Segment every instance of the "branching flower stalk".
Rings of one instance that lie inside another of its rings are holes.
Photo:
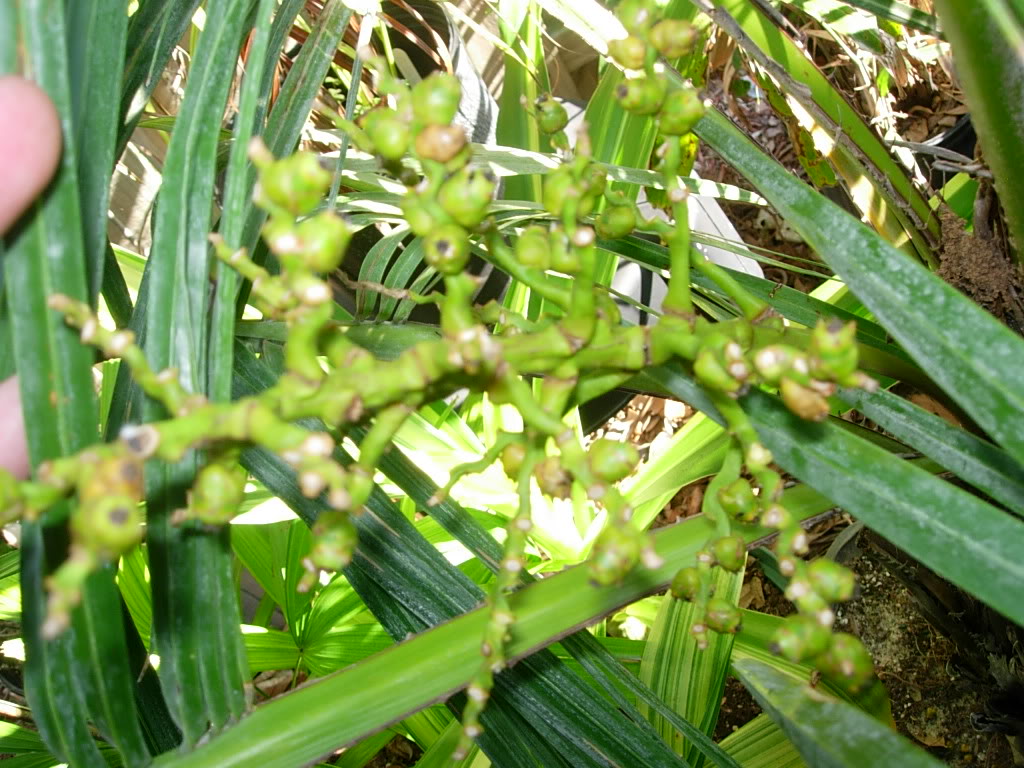
[[[211,238],[216,257],[252,282],[252,300],[265,316],[286,322],[285,371],[277,383],[259,395],[217,404],[184,389],[174,369],[154,371],[129,331],[106,331],[86,305],[55,295],[49,305],[80,331],[83,341],[124,362],[147,395],[167,407],[167,420],[126,427],[116,441],[41,465],[34,479],[20,484],[0,470],[0,521],[36,516],[72,496],[70,557],[51,577],[47,633],[53,636],[65,628],[88,573],[128,552],[142,540],[143,462],[178,462],[189,450],[202,449],[207,459],[175,524],[217,526],[230,522],[242,500],[246,477],[236,461],[241,449],[259,445],[292,466],[303,495],[323,502],[299,589],[312,588],[321,570],[338,570],[349,564],[358,537],[350,516],[360,514],[371,492],[377,463],[408,416],[421,406],[465,387],[519,408],[524,432],[501,435],[480,460],[455,469],[435,503],[463,476],[500,460],[519,490],[519,507],[508,527],[501,564],[488,601],[490,621],[481,642],[482,666],[469,688],[460,751],[481,732],[480,718],[515,624],[507,598],[524,570],[533,488],[552,497],[569,497],[574,484],[606,512],[607,524],[594,542],[588,568],[595,584],[613,584],[639,564],[659,564],[648,534],[634,527],[631,508],[617,486],[640,461],[634,447],[602,439],[584,449],[563,419],[568,409],[648,367],[679,361],[694,372],[725,420],[736,446],[705,495],[704,510],[716,533],[673,581],[672,593],[698,603],[695,641],[703,648],[709,631],[734,632],[740,627],[737,607],[711,594],[712,568],[741,569],[746,545],[731,532],[731,521],[760,522],[779,531],[779,565],[791,581],[787,593],[799,609],[775,639],[780,652],[792,660],[812,659],[825,673],[855,689],[871,681],[871,661],[854,637],[832,633],[832,604],[852,596],[852,574],[828,560],[805,564],[806,535],[781,503],[782,480],[738,400],[751,387],[775,388],[795,415],[816,422],[828,416],[828,397],[839,386],[876,386],[858,369],[853,327],[822,320],[812,333],[791,334],[765,304],[691,247],[679,144],[703,113],[703,102],[692,88],[671,89],[655,70],[657,55],[678,56],[694,43],[694,31],[682,22],[661,19],[648,0],[622,0],[618,12],[631,36],[610,46],[621,65],[644,73],[625,81],[618,96],[624,109],[657,117],[664,140],[658,163],[675,223],[642,220],[634,205],[607,187],[607,171],[592,159],[584,136],[573,150],[558,136],[566,161],[543,180],[543,202],[551,224],[528,226],[509,245],[487,214],[497,181],[490,171],[469,166],[470,150],[463,130],[452,124],[460,97],[458,82],[446,74],[431,75],[411,89],[396,80],[382,83],[396,107],[378,106],[354,123],[340,122],[357,146],[376,153],[385,169],[409,187],[402,208],[413,233],[422,238],[425,263],[443,277],[444,294],[416,298],[440,305],[442,338],[419,342],[391,361],[377,360],[332,321],[333,296],[324,276],[337,270],[354,231],[345,218],[321,207],[332,177],[310,153],[275,160],[257,139],[250,154],[260,173],[255,201],[270,214],[262,235],[281,268],[274,275],[216,237]],[[660,234],[670,250],[671,276],[662,319],[654,326],[622,328],[617,307],[595,280],[596,237],[625,237],[639,224]],[[548,301],[552,314],[536,320],[516,317],[496,303],[474,307],[475,279],[466,272],[472,237],[483,243],[492,261]],[[689,289],[692,269],[709,276],[736,305],[738,317],[715,324],[696,314]],[[359,425],[368,425],[356,462],[345,468],[333,458],[337,443]],[[545,129],[559,136],[565,124],[563,107],[544,96],[534,108]],[[328,430],[316,433],[296,424],[307,417],[322,420]],[[572,277],[570,289],[548,280],[548,271]],[[523,375],[544,376],[536,392]]]

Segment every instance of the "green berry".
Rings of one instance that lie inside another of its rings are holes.
[[[553,134],[563,130],[568,122],[568,115],[564,106],[550,95],[543,95],[536,100],[538,125],[541,131],[546,134]]]
[[[689,88],[681,88],[669,92],[662,103],[658,117],[660,130],[665,134],[671,136],[677,136],[689,133],[705,113],[705,107],[696,90]]]
[[[190,516],[210,525],[219,525],[228,523],[235,515],[244,498],[244,493],[247,476],[246,470],[237,463],[215,462],[202,468],[197,476],[190,495],[189,504]]]
[[[76,540],[104,560],[112,560],[136,546],[142,539],[142,517],[138,504],[138,499],[128,494],[116,492],[82,500],[78,512],[71,517],[71,528]]]
[[[695,599],[700,591],[701,583],[701,572],[695,567],[689,566],[681,569],[676,573],[670,585],[670,591],[675,598],[683,600],[691,601]]]
[[[708,628],[716,632],[733,634],[738,631],[742,622],[742,615],[737,607],[730,602],[720,598],[712,598],[708,600],[704,621]]]
[[[809,564],[807,571],[807,577],[814,591],[822,598],[829,603],[844,602],[852,598],[855,588],[855,578],[853,572],[834,561],[826,558],[820,558]]]
[[[634,471],[640,459],[637,448],[629,443],[602,438],[595,441],[588,449],[587,458],[592,471],[602,481],[608,483],[616,483],[628,476]]]
[[[315,567],[325,570],[337,571],[347,566],[351,561],[358,537],[357,530],[347,514],[328,509],[321,512],[313,526],[312,531],[314,538],[309,559]]]
[[[664,79],[653,76],[643,76],[643,77],[626,80],[617,87],[616,95],[622,108],[633,114],[640,115],[652,115],[658,112],[666,96],[667,87]]]
[[[447,73],[435,72],[412,87],[412,108],[416,119],[426,124],[448,125],[452,121],[457,113],[461,97],[461,87],[457,78]]]
[[[22,510],[22,498],[19,484],[15,477],[0,466],[0,522],[6,522],[19,518]]]
[[[852,322],[844,324],[837,319],[825,320],[820,318],[811,336],[810,353],[810,370],[812,375],[818,378],[829,380],[837,380],[851,376],[856,370],[858,359],[858,352],[855,340],[857,326]]]
[[[556,456],[548,456],[536,464],[533,471],[534,476],[541,491],[552,498],[568,498],[571,492],[572,476],[562,465],[560,459]]]
[[[498,181],[491,169],[476,169],[463,168],[456,172],[443,183],[438,193],[438,201],[443,209],[459,224],[467,229],[472,229],[479,225],[486,215]]]
[[[580,196],[580,191],[577,187],[571,169],[567,166],[563,165],[543,176],[542,201],[545,209],[554,216],[560,217],[566,200],[570,195],[577,198]]]
[[[717,539],[712,543],[711,550],[716,562],[725,570],[731,572],[739,572],[746,563],[746,546],[744,540],[737,536],[727,536]]]
[[[657,20],[655,4],[650,0],[622,0],[616,8],[615,12],[621,22],[630,34],[642,36]]]
[[[500,459],[505,473],[511,480],[517,480],[526,454],[526,448],[522,443],[514,442],[506,446],[503,450]]]
[[[260,170],[258,197],[276,206],[282,208],[297,217],[308,214],[317,207],[329,188],[331,181],[331,174],[321,166],[317,155],[307,152],[299,152],[288,157],[274,161]]]
[[[664,56],[669,59],[679,58],[691,52],[697,37],[697,32],[691,24],[683,20],[673,19],[664,19],[653,26],[650,31],[649,38],[652,45]]]
[[[874,669],[873,662],[867,650],[858,638],[846,633],[837,633],[831,636],[831,641],[826,651],[814,660],[815,666],[822,672],[823,676],[849,693],[854,694],[864,689],[874,678]]]
[[[569,275],[574,275],[578,273],[582,266],[579,256],[575,249],[570,247],[568,240],[563,230],[557,229],[551,232],[550,243],[550,263],[553,270]]]
[[[627,205],[614,205],[607,208],[599,214],[596,223],[596,231],[599,236],[606,239],[616,239],[624,237],[632,233],[636,226],[636,216],[633,206]]]
[[[468,262],[470,253],[469,240],[464,229],[454,224],[450,224],[439,227],[425,237],[423,243],[425,261],[442,275],[451,276],[462,272]]]
[[[806,365],[806,359],[801,351],[791,346],[780,344],[775,344],[761,348],[754,354],[753,359],[754,366],[758,373],[770,384],[777,384],[783,376],[791,370],[794,365]]]
[[[718,493],[719,502],[728,515],[740,522],[748,523],[756,520],[759,512],[758,501],[748,480],[744,478],[739,478],[728,485],[720,489]]]
[[[821,654],[826,650],[831,639],[831,632],[818,621],[809,616],[798,614],[785,618],[772,637],[772,649],[791,662],[798,663]]]
[[[544,228],[536,225],[527,228],[520,234],[515,244],[515,251],[516,257],[520,264],[527,267],[545,270],[550,267],[550,248],[548,231]]]
[[[779,556],[790,555],[804,556],[809,550],[809,544],[807,535],[803,528],[798,525],[794,525],[781,530],[776,545],[776,550]]]
[[[643,69],[645,63],[647,48],[644,41],[632,34],[624,38],[610,41],[608,45],[608,51],[614,60],[627,69],[638,70]]]
[[[354,232],[345,219],[331,211],[324,211],[299,223],[296,230],[300,244],[300,255],[308,267],[317,273],[328,273],[338,268]]]
[[[437,221],[420,195],[413,193],[409,193],[402,199],[401,206],[404,217],[411,231],[417,236],[425,237],[431,234],[437,227],[446,222]]]
[[[732,395],[737,395],[743,387],[743,382],[730,373],[719,351],[705,344],[699,351],[693,366],[694,372],[704,385],[712,389]]]
[[[592,579],[598,584],[605,585],[617,583],[636,564],[644,544],[644,535],[628,524],[623,527],[608,525],[598,535],[594,543],[589,563],[589,567]]]
[[[792,413],[805,420],[819,422],[827,418],[829,411],[828,401],[825,397],[816,391],[800,384],[787,376],[782,379],[780,385],[780,393],[785,404]]]
[[[417,134],[414,144],[416,154],[421,158],[432,160],[442,163],[448,163],[454,159],[467,147],[467,141],[465,133],[461,127],[441,124],[433,124],[427,126]]]
[[[389,161],[396,161],[402,158],[408,150],[411,143],[411,131],[408,121],[400,117],[398,113],[393,110],[385,108],[378,108],[367,113],[363,120],[363,128],[371,140],[378,155]]]

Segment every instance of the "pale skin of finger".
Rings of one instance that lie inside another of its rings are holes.
[[[5,232],[44,189],[55,171],[60,157],[61,133],[59,118],[51,101],[41,89],[20,77],[4,76],[0,78],[0,167],[2,174],[0,185],[0,233]],[[17,379],[11,378],[0,382],[0,466],[20,478],[27,477],[30,469]]]

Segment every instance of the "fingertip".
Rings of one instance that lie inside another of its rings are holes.
[[[47,94],[35,84],[16,76],[0,76],[0,169],[5,181],[0,186],[0,232],[4,231],[45,187],[57,168],[61,149],[61,128],[59,115]]]

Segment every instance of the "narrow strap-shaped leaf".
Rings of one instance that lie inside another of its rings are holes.
[[[316,22],[291,68],[271,111],[262,136],[272,154],[279,157],[293,152],[314,101],[353,13],[342,0],[328,0],[317,18]],[[267,213],[253,206],[248,212],[239,245],[249,250],[254,260],[260,263],[266,258],[267,250],[258,247],[260,230]],[[276,25],[297,12],[297,3],[291,2],[283,5],[275,22],[275,33],[282,28]],[[249,286],[246,282],[240,291],[237,309],[239,316],[248,298]]]
[[[730,165],[757,185],[760,191],[833,269],[918,364],[978,424],[1019,461],[1024,463],[1024,374],[1024,341],[978,306],[884,240],[860,222],[809,187],[760,150],[720,112],[710,111],[695,129]],[[955,322],[942,322],[941,318],[956,318]]]
[[[702,731],[668,707],[660,697],[632,674],[588,632],[578,632],[563,638],[562,645],[601,686],[622,711],[640,716],[640,712],[621,695],[618,686],[624,688],[662,717],[677,731],[691,741],[716,765],[731,768],[735,764]],[[494,538],[455,501],[449,498],[431,508],[431,516],[465,546],[491,570],[495,571],[501,556],[501,550]],[[392,450],[382,457],[380,469],[418,504],[423,505],[437,493],[438,487],[400,451]],[[529,574],[524,574],[524,580],[531,581]]]
[[[683,765],[661,740],[651,738],[649,732],[623,716],[586,683],[546,651],[521,662],[499,676],[491,707],[510,704],[574,765],[589,765],[599,755],[628,764]],[[436,625],[475,607],[483,596],[479,589],[426,542],[383,493],[376,489],[364,514],[353,519],[359,531],[359,548],[352,567],[362,568],[417,618],[418,627]],[[300,494],[292,471],[276,458],[263,454],[259,467],[252,462],[256,451],[247,451],[244,458],[250,471],[303,518],[312,521],[320,507]],[[236,350],[236,395],[254,393],[273,382],[273,374],[249,355]],[[586,741],[578,740],[581,727],[589,735]],[[359,590],[359,582],[350,573],[349,581]]]
[[[22,71],[46,89],[61,116],[64,150],[56,181],[28,215],[12,240],[3,263],[30,455],[33,464],[71,452],[97,441],[97,412],[91,378],[92,354],[46,305],[47,296],[58,291],[85,300],[88,295],[77,174],[77,150],[67,69],[64,4],[58,0],[36,0],[19,4],[17,22],[3,30],[11,37],[0,42],[23,51]],[[27,694],[43,736],[54,752],[81,765],[103,765],[86,723],[90,718],[130,763],[145,765],[150,758],[134,712],[131,679],[124,661],[126,650],[112,569],[104,569],[91,576],[84,585],[81,605],[72,613],[72,628],[50,642],[40,634],[46,611],[45,576],[67,556],[66,508],[48,513],[41,522],[24,522],[22,553],[22,623],[27,655],[25,675]],[[97,623],[96,616],[114,605],[113,617]]]
[[[778,463],[915,558],[1019,624],[1024,624],[1024,604],[1019,598],[1019,585],[1024,582],[1024,563],[1019,555],[1024,547],[1024,523],[959,488],[948,483],[829,422],[815,425],[798,420],[776,399],[756,391],[743,399],[743,406]]]
[[[786,733],[799,750],[805,761],[816,768],[860,768],[865,765],[865,745],[870,744],[870,763],[877,765],[900,766],[904,768],[939,768],[942,764],[897,733],[849,704],[792,679],[756,660],[744,659],[734,665],[739,677],[761,706]]]
[[[251,0],[214,0],[207,5],[207,20],[195,51],[189,81],[167,155],[154,226],[154,246],[147,264],[148,281],[145,350],[154,369],[176,366],[183,385],[192,392],[204,392],[207,385],[207,362],[210,258],[207,238],[210,227],[217,144],[221,121]],[[216,730],[241,715],[247,705],[243,685],[247,672],[239,626],[240,616],[231,569],[231,552],[227,530],[209,531],[171,525],[171,514],[186,503],[184,494],[198,459],[192,454],[177,466],[147,466],[148,535],[154,611],[153,644],[161,659],[160,677],[168,703],[188,744],[193,744],[211,727]],[[147,419],[161,418],[163,410],[153,402],[142,410]]]
[[[761,714],[723,739],[720,745],[746,768],[807,768],[797,749],[785,734],[768,715]]]
[[[122,153],[141,114],[164,70],[169,57],[188,27],[200,0],[142,0],[130,20],[127,35],[127,58],[124,65],[124,78],[121,95],[120,120],[117,143],[117,157]]]
[[[1005,217],[1016,245],[1018,264],[1022,261],[1021,251],[1024,247],[1024,178],[1021,173],[1024,162],[1024,123],[1018,106],[1024,101],[1024,53],[1020,43],[1024,36],[1024,15],[1018,2],[1016,12],[1004,10],[998,19],[989,5],[1006,5],[1003,1],[977,4],[946,0],[940,0],[935,5],[952,48],[959,78],[970,109],[972,123],[985,150],[985,162],[992,170]]]
[[[678,600],[669,592],[661,598],[658,614],[646,643],[639,673],[639,679],[680,715],[700,728],[710,737],[713,733],[717,722],[735,637],[731,634],[712,633],[704,650],[699,649],[691,631],[694,624],[705,619],[694,603]],[[661,735],[684,757],[695,762],[699,757],[697,745],[688,744],[660,714],[644,706],[642,710]],[[735,604],[743,584],[743,574],[717,569],[713,574],[713,594]]]
[[[917,559],[1017,623],[1024,623],[1024,605],[1017,598],[1017,590],[1024,577],[1024,564],[1018,554],[1024,547],[1024,523],[961,489],[941,480],[923,468],[894,457],[889,451],[830,420],[820,424],[807,423],[790,413],[779,399],[755,390],[742,399],[741,404],[778,464]],[[694,380],[675,367],[664,366],[646,371],[642,378],[701,410],[721,423],[721,417]]]
[[[256,709],[242,721],[187,755],[163,755],[155,763],[162,768],[240,768],[257,763],[266,768],[286,768],[314,760],[339,746],[354,742],[466,685],[479,666],[478,642],[488,617],[483,606],[429,630],[346,669],[302,687]],[[510,596],[511,607],[518,619],[509,649],[512,659],[523,658],[558,638],[589,624],[619,606],[665,588],[680,563],[691,562],[706,538],[706,523],[694,518],[654,533],[655,548],[666,564],[657,569],[637,569],[616,586],[593,587],[586,567],[572,568],[528,585]],[[768,532],[760,529],[749,533],[757,537]],[[626,763],[625,765],[664,765],[653,763]]]
[[[248,161],[248,145],[258,129],[257,116],[269,99],[269,82],[264,88],[263,69],[266,64],[271,28],[271,14],[276,5],[275,0],[260,0],[256,10],[255,36],[249,52],[248,65],[242,87],[238,114],[229,158],[221,220],[220,233],[229,247],[240,246],[246,211],[252,206],[251,192],[255,177]],[[219,260],[216,265],[216,288],[212,310],[208,391],[213,400],[225,401],[230,400],[234,335],[237,297],[241,276]]]
[[[89,296],[93,301],[101,288],[107,249],[106,233],[110,179],[114,161],[118,114],[112,107],[120,99],[128,19],[124,3],[117,0],[78,0],[68,5],[67,35],[68,45],[68,65],[72,102],[72,119],[75,131],[75,145],[84,149],[78,153],[78,181]]]
[[[933,459],[945,468],[1017,513],[1024,517],[1024,468],[1004,451],[988,442],[950,424],[945,420],[885,390],[872,394],[859,390],[846,389],[841,392],[841,397],[896,438]]]

